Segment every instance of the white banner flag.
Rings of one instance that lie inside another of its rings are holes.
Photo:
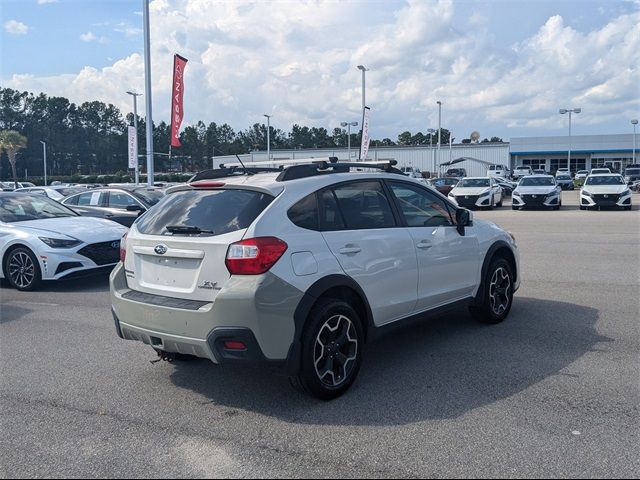
[[[360,151],[360,160],[365,160],[368,154],[370,142],[369,131],[369,114],[370,108],[365,106],[363,113],[362,130],[362,141]]]
[[[136,169],[138,165],[137,150],[137,134],[136,130],[134,126],[128,126],[128,161],[130,169]]]

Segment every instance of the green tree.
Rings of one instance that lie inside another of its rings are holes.
[[[409,145],[411,144],[412,136],[411,132],[407,131],[406,131],[398,135],[398,144],[401,145]]]
[[[0,132],[0,152],[5,151],[7,154],[12,170],[14,185],[17,190],[18,187],[16,164],[18,151],[27,147],[27,138],[13,130],[7,130]]]

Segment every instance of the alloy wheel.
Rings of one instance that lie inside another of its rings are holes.
[[[320,329],[316,339],[314,351],[314,363],[316,374],[322,383],[333,388],[338,387],[348,379],[356,366],[359,345],[355,326],[350,319],[343,315],[335,315],[328,319]]]
[[[503,314],[508,308],[511,301],[512,288],[511,279],[505,268],[501,267],[496,269],[491,279],[489,291],[490,303],[491,308],[494,313],[499,316]]]
[[[35,278],[35,266],[33,261],[29,255],[22,251],[18,251],[11,256],[8,263],[8,273],[11,280],[18,288],[28,288],[33,282]]]

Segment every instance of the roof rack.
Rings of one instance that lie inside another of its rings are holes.
[[[282,160],[273,160],[254,162],[246,162],[250,165],[259,167],[270,166],[276,166],[276,170],[278,169],[282,170],[286,166],[304,164],[327,162],[335,163],[338,162],[338,157],[320,157],[318,158],[290,159]],[[229,168],[233,167],[235,168],[242,167],[242,163],[226,163],[220,165],[220,168]]]
[[[336,173],[347,173],[353,168],[359,168],[376,169],[381,170],[387,173],[404,174],[394,166],[398,164],[396,160],[390,160],[386,161],[360,162],[315,161],[309,164],[294,165],[287,168],[282,171],[276,180],[281,182],[314,176]]]
[[[233,176],[248,174],[252,174],[272,172],[278,172],[282,170],[279,168],[255,167],[253,166],[244,168],[239,164],[236,166],[235,164],[229,166],[221,165],[222,168],[205,170],[197,173],[186,182],[189,183],[201,180],[210,180],[223,178],[227,178]]]

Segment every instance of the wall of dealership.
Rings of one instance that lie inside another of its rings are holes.
[[[612,134],[610,135],[582,135],[569,137],[565,136],[543,137],[516,137],[510,139],[510,154],[512,166],[529,165],[533,168],[542,168],[549,172],[554,172],[560,167],[567,167],[569,140],[571,141],[571,171],[588,170],[596,167],[609,166],[619,172],[631,163],[638,163],[638,151],[636,151],[636,162],[633,161],[633,134]],[[636,149],[640,147],[640,135],[636,134]]]

